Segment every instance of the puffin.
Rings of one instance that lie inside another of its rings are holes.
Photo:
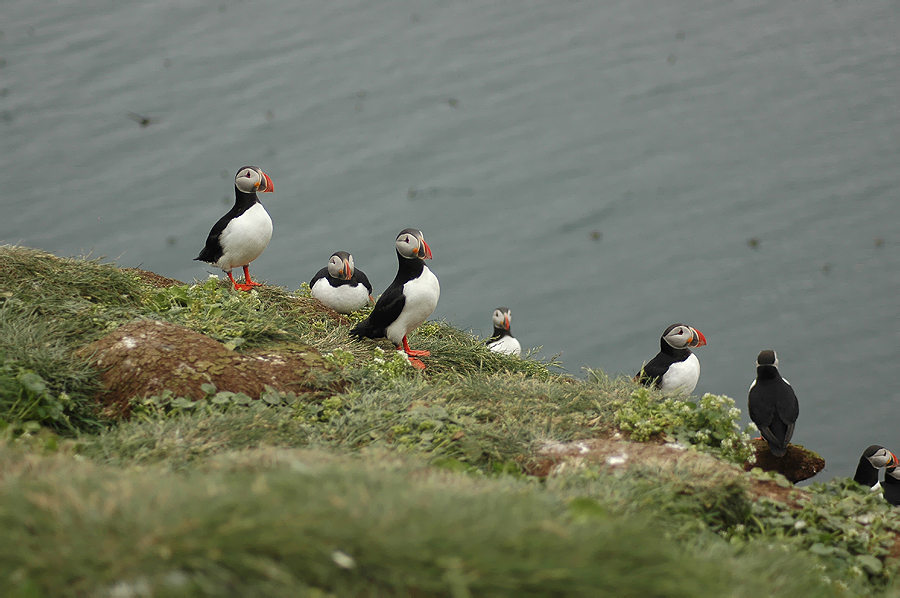
[[[372,299],[371,295],[373,288],[367,277],[362,271],[355,268],[352,255],[344,251],[337,251],[331,255],[328,265],[319,270],[310,281],[311,294],[328,307],[342,314],[347,314],[362,308]]]
[[[644,366],[639,374],[635,377],[635,381],[647,386],[652,386],[668,394],[684,393],[689,394],[694,390],[699,379],[700,369],[699,361],[689,348],[705,346],[707,342],[703,333],[690,326],[678,323],[667,327],[660,338],[660,352]]]
[[[209,233],[205,246],[194,260],[208,263],[222,269],[231,281],[236,290],[249,290],[262,284],[251,280],[248,267],[251,262],[261,255],[271,240],[273,227],[271,218],[259,200],[256,192],[269,193],[273,191],[273,181],[260,168],[253,166],[246,166],[239,169],[235,177],[235,203],[231,210],[218,220]],[[243,267],[245,283],[237,283],[231,274],[234,267]]]
[[[878,476],[878,470],[883,467],[891,468],[900,465],[900,462],[894,454],[883,446],[877,445],[870,445],[863,453],[860,458],[856,472],[853,479],[858,483],[869,488],[873,491],[877,491],[880,487]]]
[[[493,325],[493,335],[487,340],[487,345],[490,350],[494,352],[517,356],[521,356],[521,347],[520,342],[511,334],[511,310],[506,307],[499,307],[494,310],[492,317]]]
[[[883,495],[886,501],[892,505],[900,505],[900,467],[894,466],[896,467],[888,467],[885,471],[885,478],[883,484],[884,493]]]
[[[430,351],[414,350],[410,349],[407,338],[409,333],[423,323],[436,307],[440,294],[440,286],[437,278],[425,264],[423,260],[432,259],[432,252],[421,231],[413,228],[406,228],[398,234],[395,244],[399,265],[397,275],[377,301],[370,315],[351,330],[350,335],[369,338],[387,338],[406,353],[411,364],[418,369],[425,369],[425,364],[416,358],[430,355]]]
[[[748,400],[748,408],[750,419],[754,422],[767,443],[772,454],[777,457],[784,456],[794,431],[795,423],[799,414],[799,404],[793,388],[788,381],[782,378],[778,370],[778,359],[774,350],[762,350],[757,357],[757,376],[750,386]]]

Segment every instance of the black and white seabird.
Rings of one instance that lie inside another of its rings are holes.
[[[860,458],[856,472],[853,479],[858,483],[869,488],[873,491],[877,491],[880,487],[879,480],[879,469],[886,467],[890,468],[897,467],[900,463],[892,452],[880,445],[870,445],[863,453]]]
[[[799,414],[799,404],[794,391],[789,382],[782,378],[778,370],[778,360],[774,350],[764,350],[759,353],[757,360],[757,377],[750,386],[748,400],[749,417],[755,424],[766,441],[772,454],[777,457],[784,456],[794,431],[795,423]]]
[[[885,471],[885,476],[883,485],[884,493],[883,495],[886,501],[892,505],[900,505],[900,467],[894,466],[896,467],[888,467]]]
[[[407,335],[422,323],[434,310],[438,302],[440,291],[438,279],[425,264],[423,260],[432,259],[432,253],[420,230],[408,228],[400,232],[396,240],[396,251],[399,263],[398,271],[394,280],[379,298],[370,316],[351,330],[349,334],[370,338],[387,338],[406,353],[411,364],[420,369],[424,369],[425,365],[415,357],[431,355],[429,351],[414,351],[409,348]]]
[[[261,284],[251,281],[248,267],[251,262],[261,255],[271,240],[273,227],[271,218],[257,197],[257,192],[266,193],[273,191],[273,184],[270,177],[254,166],[246,166],[239,169],[235,177],[235,205],[213,227],[208,236],[205,246],[195,260],[211,264],[223,270],[234,285],[236,290],[248,290]],[[232,268],[243,267],[245,282],[239,285],[232,276]]]
[[[487,345],[490,350],[495,352],[518,356],[522,355],[520,342],[511,334],[511,310],[506,307],[499,307],[494,310],[492,317],[493,327],[493,335],[487,340]]]
[[[355,268],[352,255],[344,251],[337,251],[331,256],[327,267],[320,269],[310,281],[311,294],[328,307],[340,313],[347,314],[362,308],[372,299],[371,294],[373,289],[366,275],[360,270]]]
[[[673,324],[664,331],[660,340],[661,351],[643,367],[635,380],[646,386],[653,386],[668,394],[684,393],[689,394],[694,390],[699,379],[700,371],[699,361],[689,347],[700,347],[707,344],[705,336],[695,328],[682,324]]]

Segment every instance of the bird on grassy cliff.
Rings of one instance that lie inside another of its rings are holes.
[[[492,336],[488,339],[487,344],[488,348],[492,351],[511,355],[520,356],[521,352],[521,347],[520,342],[511,334],[511,309],[504,307],[499,307],[494,310],[492,317],[493,327]]]
[[[360,270],[355,268],[352,254],[344,251],[337,251],[330,257],[328,266],[319,270],[310,281],[311,294],[328,307],[340,313],[346,314],[361,309],[372,299],[371,295],[373,288],[366,275]]]
[[[431,355],[429,351],[418,351],[410,349],[407,338],[409,333],[423,323],[436,307],[440,294],[440,286],[437,278],[425,264],[423,260],[432,259],[432,253],[421,231],[408,227],[398,234],[395,244],[399,265],[396,277],[380,297],[368,318],[353,328],[349,334],[369,338],[387,338],[406,353],[411,364],[417,368],[424,369],[426,365],[416,357]]]
[[[705,336],[695,328],[682,324],[673,324],[664,331],[660,339],[660,352],[644,366],[634,380],[646,386],[652,386],[668,394],[682,393],[689,394],[694,390],[699,379],[700,371],[699,361],[689,347],[700,347],[707,344]]]
[[[863,453],[860,458],[856,472],[853,479],[858,483],[869,488],[873,491],[879,490],[880,486],[878,476],[879,469],[886,467],[890,468],[897,467],[900,463],[895,455],[887,449],[879,445],[870,445]]]
[[[774,456],[781,457],[785,454],[794,430],[795,424],[799,414],[799,404],[792,385],[779,374],[777,354],[772,350],[764,350],[759,353],[757,360],[757,377],[750,386],[748,400],[748,409],[750,418],[756,425],[762,436],[767,442],[770,450]]]
[[[231,210],[218,220],[209,233],[205,246],[194,260],[206,262],[223,270],[237,290],[249,290],[261,284],[251,281],[248,266],[264,251],[271,239],[273,227],[271,218],[257,196],[257,192],[266,193],[273,191],[272,179],[256,166],[246,166],[239,169],[235,177],[235,203]],[[236,282],[231,273],[234,267],[243,267],[245,282],[240,284]]]

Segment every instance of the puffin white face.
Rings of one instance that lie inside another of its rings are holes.
[[[497,328],[501,328],[509,331],[511,324],[511,310],[508,308],[502,308],[502,307],[494,310],[492,318],[493,325]]]
[[[348,280],[353,276],[354,268],[353,256],[346,252],[337,252],[330,257],[328,268],[329,275],[335,278],[343,280]]]
[[[273,185],[271,179],[257,167],[248,166],[240,168],[235,177],[235,185],[242,193],[273,192]]]
[[[895,467],[891,468],[889,466],[889,468],[885,470],[885,472],[886,476],[890,476],[896,479],[900,480],[900,468]]]
[[[676,349],[682,349],[690,346],[697,347],[706,345],[706,340],[704,335],[699,331],[689,326],[682,324],[675,324],[666,329],[663,335],[663,339],[671,346]]]
[[[407,228],[400,232],[396,240],[396,248],[402,257],[409,259],[432,259],[432,254],[430,248],[425,241],[422,232],[416,229]]]
[[[892,452],[882,447],[878,447],[878,449],[872,454],[866,457],[874,468],[878,469],[882,467],[897,467],[900,463]]]

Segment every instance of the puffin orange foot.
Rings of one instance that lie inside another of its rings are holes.
[[[418,369],[422,370],[426,369],[426,365],[420,360],[415,357],[409,357],[408,360],[411,365]]]
[[[255,285],[256,287],[259,283],[246,284],[244,283],[235,283],[234,285],[236,290],[247,291],[252,290]]]

